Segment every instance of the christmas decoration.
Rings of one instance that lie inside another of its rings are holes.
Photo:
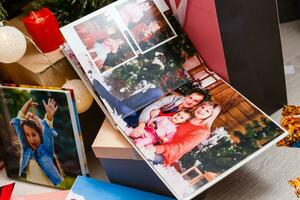
[[[32,4],[32,8],[35,10],[41,9],[43,7],[48,7],[54,14],[57,18],[60,25],[61,26],[71,23],[71,22],[80,18],[111,3],[115,1],[116,0],[63,0],[65,1],[57,0],[36,0],[31,3]]]
[[[289,133],[289,135],[282,140],[277,143],[277,146],[285,146],[300,147],[300,116],[299,118],[300,110],[300,106],[289,105],[285,105],[283,109],[282,114],[281,124],[283,128],[287,130]]]
[[[24,36],[22,32],[20,32],[17,28],[10,26],[1,26],[1,23],[0,26],[0,62],[7,63],[12,63],[17,61],[25,54],[26,48],[26,41]]]
[[[208,148],[201,147],[202,148],[197,147],[191,151],[191,153],[187,154],[181,159],[181,163],[184,168],[189,168],[192,161],[197,160],[201,163],[199,167],[202,171],[223,172],[229,169],[233,165],[239,162],[245,158],[259,149],[263,145],[265,141],[269,141],[269,139],[274,137],[282,132],[273,122],[264,117],[253,121],[249,123],[244,126],[245,132],[235,131],[231,134],[238,138],[239,138],[239,142],[235,143],[227,137],[222,137],[218,140],[216,145]]]
[[[4,4],[4,0],[0,0],[0,21],[4,20],[6,18],[7,14],[7,13],[2,4],[3,2]]]
[[[182,40],[181,35],[171,42],[159,47],[154,51],[150,51],[142,56],[127,63],[124,66],[117,68],[110,73],[105,75],[105,81],[107,85],[113,86],[109,92],[118,98],[122,99],[130,94],[133,94],[138,91],[142,87],[137,87],[138,84],[144,86],[148,84],[151,84],[162,89],[163,92],[168,92],[184,84],[189,80],[187,74],[182,70],[182,66],[185,61],[187,57],[195,55],[195,51],[191,43],[186,38]]]
[[[72,89],[74,92],[78,113],[82,113],[89,109],[93,102],[93,98],[81,80],[77,79],[72,79],[74,80],[67,80],[65,84],[61,87],[67,89]]]
[[[300,177],[295,178],[297,179],[289,180],[288,182],[293,188],[295,193],[298,198],[300,198]]]
[[[285,105],[282,112],[282,116],[288,116],[299,115],[300,113],[300,106],[290,105]]]
[[[196,92],[200,93],[204,95],[204,101],[209,101],[211,98],[211,94],[210,96],[209,91],[201,88],[201,84],[198,82],[193,81],[189,81],[182,86],[176,89],[175,92],[176,92],[184,96],[187,96],[191,94],[192,93]]]
[[[213,133],[212,133],[210,138],[199,145],[198,144],[198,148],[202,150],[202,151],[206,151],[209,148],[211,148],[217,145],[218,145],[219,141],[223,138],[227,141],[231,140],[230,139],[230,136],[226,130],[225,131],[224,127],[219,127],[221,128],[216,128]]]
[[[59,26],[57,21],[55,17],[48,8],[44,8],[40,10],[35,12],[32,12],[26,17],[22,20],[27,30],[27,31],[31,36],[36,45],[45,53],[48,52],[55,50],[64,42],[64,39],[59,30]]]

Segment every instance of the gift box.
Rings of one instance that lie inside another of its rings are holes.
[[[113,128],[109,121],[105,119],[92,146],[95,156],[99,159],[110,182],[127,186],[147,191],[169,196],[172,196],[171,192],[166,187],[152,170],[146,163],[131,146],[127,140],[117,130]]]

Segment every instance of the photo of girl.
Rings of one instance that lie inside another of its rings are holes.
[[[34,114],[35,107],[39,105],[31,99],[26,102],[22,107],[18,113],[18,116],[11,120],[11,124],[14,128],[17,135],[21,143],[23,152],[22,153],[21,162],[21,166],[19,170],[19,176],[25,175],[27,180],[34,182],[36,177],[38,177],[40,183],[43,184],[53,186],[57,185],[62,182],[63,179],[61,170],[55,157],[54,150],[54,142],[53,137],[57,134],[53,126],[53,122],[54,116],[58,108],[54,99],[49,98],[47,102],[43,101],[43,105],[46,113],[44,119],[42,120]],[[29,112],[30,108],[32,112]]]
[[[71,91],[43,89],[39,88],[27,88],[4,86],[0,86],[0,124],[1,128],[0,133],[0,142],[3,147],[3,155],[5,167],[8,177],[24,181],[64,189],[70,189],[78,175],[87,175],[87,168],[84,161],[85,159],[84,148],[81,146],[79,122],[76,118],[77,113],[75,105],[75,101],[72,100]]]
[[[144,53],[169,40],[175,38],[176,34],[164,16],[159,10],[155,3],[151,0],[129,0],[115,7],[118,12],[141,51]]]
[[[97,68],[102,72],[107,70],[118,66],[135,56],[134,50],[130,44],[127,39],[119,28],[114,20],[107,12],[104,12],[90,19],[75,26],[74,28],[79,37]]]
[[[198,106],[193,113],[194,117],[185,123],[179,126],[171,142],[165,144],[161,144],[155,145],[155,152],[156,156],[163,158],[163,163],[165,166],[169,166],[173,164],[178,161],[181,157],[209,138],[211,134],[211,127],[214,121],[220,112],[221,110],[220,106],[211,102],[205,102]]]
[[[140,148],[152,144],[152,145],[171,141],[173,137],[177,130],[177,126],[180,124],[184,123],[189,120],[192,116],[192,113],[187,110],[183,110],[179,111],[172,116],[157,116],[160,114],[160,110],[153,110],[151,113],[151,118],[147,123],[146,127],[144,129],[144,133],[142,133],[141,137],[139,137],[135,139],[135,136],[130,136],[130,133],[129,135],[133,140],[134,138],[134,144],[138,147]],[[128,131],[131,132],[130,128]]]

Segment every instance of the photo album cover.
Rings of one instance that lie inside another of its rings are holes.
[[[3,157],[6,170],[8,176],[20,180],[65,189],[70,189],[78,175],[88,175],[86,160],[77,111],[73,93],[72,91],[68,90],[49,89],[37,87],[24,86],[20,87],[4,86],[0,86],[0,126],[2,127],[0,131],[0,140],[4,153]]]
[[[259,109],[207,67],[186,35],[182,30],[166,3],[162,0],[120,0],[111,4],[61,28],[63,34],[68,44],[64,51],[79,75],[93,94],[98,104],[104,111],[115,128],[119,130],[174,195],[177,199],[191,199],[217,182],[284,137],[287,133]]]

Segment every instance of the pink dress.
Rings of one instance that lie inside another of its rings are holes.
[[[134,140],[134,144],[138,147],[140,148],[150,144],[155,144],[159,142],[163,143],[171,141],[177,129],[177,125],[176,125],[171,121],[171,117],[169,116],[160,116],[148,121],[146,128],[145,127],[143,136]]]

